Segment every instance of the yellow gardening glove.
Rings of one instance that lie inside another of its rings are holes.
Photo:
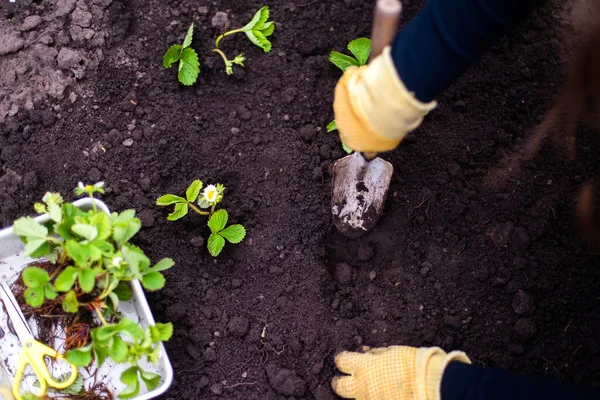
[[[334,109],[336,125],[343,143],[353,150],[364,152],[380,152],[395,149],[408,132],[417,128],[427,113],[436,107],[436,102],[423,103],[418,100],[407,90],[397,73],[390,54],[389,46],[368,65],[363,67],[351,67],[346,70],[335,88]]]
[[[332,387],[339,396],[344,398],[361,400],[440,400],[441,383],[444,370],[451,361],[458,361],[470,364],[470,360],[463,352],[455,351],[448,354],[436,347],[428,348],[419,348],[404,346],[390,346],[392,347],[370,349],[366,353],[348,352],[342,352],[335,357],[335,363],[338,369],[350,376],[335,376],[332,381]]]

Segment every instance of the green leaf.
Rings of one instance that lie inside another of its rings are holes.
[[[113,245],[108,242],[104,240],[97,239],[90,243],[90,247],[94,247],[100,251],[101,255],[107,258],[111,258],[114,257],[115,251],[115,249]]]
[[[132,339],[138,340],[142,340],[144,337],[144,332],[138,323],[128,318],[124,318],[126,319],[121,320],[117,326],[119,332],[128,334]]]
[[[114,292],[110,292],[108,295],[113,305],[113,309],[117,309],[119,304],[119,300],[118,296]]]
[[[171,221],[174,221],[179,219],[186,215],[188,211],[188,204],[186,203],[177,203],[179,204],[175,204],[175,206],[174,211],[170,214],[168,215],[167,219]]]
[[[199,65],[198,56],[195,50],[190,47],[183,49],[179,66],[178,77],[179,81],[184,85],[189,86],[195,83],[199,74],[200,70]]]
[[[90,257],[89,248],[80,244],[80,243],[75,240],[66,240],[65,247],[68,255],[75,261],[78,266],[85,267]]]
[[[189,27],[183,42],[183,47],[184,49],[190,46],[192,42],[193,37],[194,23],[192,23]]]
[[[125,399],[133,398],[138,395],[140,389],[140,385],[138,379],[138,371],[139,367],[135,366],[131,367],[122,373],[121,377],[121,381],[126,384],[126,387],[119,393],[118,397]]]
[[[182,197],[170,194],[166,194],[162,196],[161,196],[157,199],[156,204],[160,206],[167,206],[172,204],[181,203],[186,203],[186,199]]]
[[[42,214],[46,213],[46,207],[44,204],[40,203],[35,203],[34,205],[34,209],[38,214]]]
[[[62,306],[63,310],[68,313],[76,313],[78,310],[79,304],[75,291],[71,290],[65,295],[63,299]]]
[[[111,340],[117,333],[119,329],[119,324],[107,324],[109,325],[104,325],[94,329],[93,334],[92,340],[95,345],[99,344],[105,346],[109,344]]]
[[[24,237],[31,238],[45,239],[48,234],[48,229],[41,224],[37,222],[33,219],[29,217],[22,217],[15,221],[13,225],[13,230],[16,235]]]
[[[151,391],[155,389],[158,385],[160,382],[160,375],[140,369],[140,374],[142,379],[145,383],[148,390]]]
[[[79,283],[82,289],[85,293],[89,293],[94,289],[95,285],[95,272],[90,268],[84,268],[79,271]]]
[[[349,56],[343,54],[336,51],[332,51],[329,57],[329,61],[339,68],[343,71],[347,69],[352,66],[360,66],[357,60]]]
[[[53,300],[58,296],[58,294],[55,288],[51,285],[48,284],[44,286],[44,295],[46,299]]]
[[[82,375],[78,374],[74,382],[69,387],[60,390],[60,394],[69,394],[74,396],[79,395],[83,395],[84,387],[84,380]],[[62,382],[66,381],[70,377],[70,373],[66,373],[61,375],[57,379],[57,381]]]
[[[246,234],[246,230],[242,225],[238,224],[234,224],[229,226],[223,230],[218,233],[231,243],[236,244],[242,241]]]
[[[156,323],[156,325],[151,327],[152,336],[153,342],[164,341],[168,341],[172,337],[173,331],[173,323]]]
[[[348,146],[343,143],[342,142],[342,147],[344,151],[348,154],[350,154],[354,151],[348,147]]]
[[[66,359],[72,364],[78,367],[86,367],[91,363],[92,359],[92,344],[87,346],[67,351],[65,355]]]
[[[146,270],[150,264],[150,260],[144,255],[142,251],[135,247],[130,244],[128,244],[122,247],[121,251],[128,265],[131,272],[136,279],[142,279],[142,274],[141,272]]]
[[[90,241],[94,240],[98,235],[98,230],[95,226],[87,224],[80,223],[76,223],[71,227],[71,231],[82,237]]]
[[[228,220],[228,212],[224,209],[220,209],[215,212],[210,218],[208,222],[208,225],[212,233],[216,233],[220,232],[226,225]]]
[[[47,272],[41,268],[37,267],[26,267],[22,272],[22,278],[25,285],[30,288],[35,288],[42,287],[48,283],[50,279]]]
[[[133,210],[127,210],[133,212],[126,215],[122,214],[114,220],[113,225],[113,238],[117,245],[121,246],[133,237],[141,228],[141,221],[137,218],[134,217],[135,213]]]
[[[55,203],[49,203],[48,208],[48,214],[51,220],[55,221],[56,222],[60,222],[62,219],[62,211],[61,206]]]
[[[166,68],[171,68],[173,63],[174,63],[180,59],[181,51],[183,47],[179,44],[175,44],[170,47],[166,52],[163,57],[163,66]]]
[[[99,368],[104,362],[108,356],[108,347],[96,346],[95,345],[93,349],[94,351],[94,355]]]
[[[39,397],[34,394],[30,392],[25,392],[27,393],[23,393],[21,397],[22,397],[22,400],[40,400],[40,397]]]
[[[114,293],[118,296],[119,300],[126,301],[130,300],[132,296],[132,291],[131,287],[128,283],[124,282],[120,282],[117,287],[113,290],[113,294]]]
[[[242,28],[242,29],[252,43],[261,48],[266,52],[270,51],[272,46],[270,41],[266,38],[273,33],[275,26],[273,21],[267,22],[270,13],[268,6],[264,6],[260,9],[259,9],[250,22]]]
[[[36,238],[31,238],[27,240],[23,254],[25,256],[30,256],[34,258],[38,258],[46,254],[50,251],[50,245],[46,239]]]
[[[57,233],[65,240],[74,238],[75,236],[71,232],[71,227],[75,222],[75,216],[83,212],[81,210],[74,206],[70,203],[66,203],[62,205],[62,210],[63,218],[61,222],[56,229]]]
[[[142,277],[141,282],[144,288],[151,291],[158,290],[164,287],[165,281],[165,277],[159,272],[155,272],[153,271],[146,274]]]
[[[78,274],[79,270],[72,266],[68,266],[59,274],[54,283],[56,290],[63,292],[68,292],[73,286]]]
[[[33,288],[30,287],[25,290],[24,295],[26,302],[31,306],[35,308],[41,306],[44,301],[44,291],[43,287],[39,287]]]
[[[210,254],[214,257],[218,256],[222,250],[225,244],[225,239],[217,233],[212,233],[209,238],[207,246]]]
[[[158,272],[163,271],[169,269],[175,264],[173,260],[170,258],[164,258],[161,260],[152,267],[152,271]]]
[[[326,130],[328,133],[333,131],[337,130],[337,128],[336,121],[334,120],[327,125]]]
[[[115,362],[119,363],[124,362],[128,354],[128,349],[126,343],[118,336],[113,337],[113,342],[109,350],[109,355]]]
[[[371,40],[367,38],[360,38],[350,42],[348,45],[348,48],[353,55],[355,56],[357,61],[360,66],[366,65],[371,52]]]
[[[90,219],[90,223],[97,228],[98,232],[96,239],[101,240],[105,240],[109,238],[112,232],[112,228],[110,218],[106,213],[102,212],[98,212]]]
[[[188,202],[194,202],[197,198],[200,191],[203,185],[203,183],[198,179],[193,181],[187,189],[186,192],[186,198]]]

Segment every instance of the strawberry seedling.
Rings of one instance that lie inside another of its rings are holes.
[[[195,50],[190,47],[192,41],[194,26],[193,22],[189,28],[182,44],[175,44],[168,49],[163,58],[163,64],[165,68],[171,68],[173,64],[179,61],[178,72],[178,80],[184,85],[189,86],[195,83],[200,72],[198,56]]]
[[[228,221],[228,212],[224,209],[215,210],[217,205],[223,200],[223,194],[225,187],[221,184],[209,185],[200,193],[203,186],[202,180],[194,180],[187,189],[184,197],[171,194],[167,194],[158,198],[156,204],[160,206],[167,206],[174,205],[174,211],[168,215],[167,219],[173,221],[177,220],[185,216],[190,209],[201,215],[208,216],[207,224],[211,231],[207,246],[210,254],[214,257],[218,256],[222,250],[225,244],[225,240],[233,244],[240,243],[244,238],[246,234],[245,228],[241,224],[237,224],[226,226]]]
[[[371,52],[371,40],[367,38],[360,38],[350,42],[347,47],[350,52],[354,55],[354,57],[346,55],[336,51],[332,51],[329,57],[329,61],[343,71],[343,72],[351,66],[358,67],[366,65]],[[338,129],[334,120],[327,125],[326,130],[328,132],[332,132]],[[354,151],[343,143],[342,144],[343,150],[350,155]]]
[[[92,185],[79,184],[75,194],[89,196],[92,200],[92,210],[85,211],[64,200],[59,193],[48,193],[34,207],[38,213],[47,213],[50,220],[44,225],[29,217],[20,218],[13,223],[13,230],[25,244],[24,255],[40,260],[22,270],[21,278],[26,289],[23,294],[25,301],[36,312],[65,321],[64,331],[68,332],[66,342],[71,344],[66,354],[67,360],[77,366],[86,367],[95,359],[99,368],[109,356],[116,363],[134,364],[120,376],[126,387],[118,396],[122,398],[136,397],[140,390],[140,378],[150,391],[158,386],[160,378],[158,374],[141,369],[137,364],[143,357],[155,364],[160,355],[160,343],[166,341],[171,337],[173,328],[171,323],[158,323],[143,330],[136,322],[123,316],[118,310],[119,301],[128,301],[133,293],[129,281],[139,280],[144,288],[151,291],[161,289],[166,281],[161,272],[172,267],[175,263],[169,258],[164,258],[153,266],[143,251],[128,241],[141,229],[141,223],[132,209],[108,215],[94,205],[94,193],[104,193],[103,182]],[[80,321],[90,321],[94,315],[97,321],[87,329],[82,329]]]
[[[253,44],[261,48],[265,52],[269,52],[273,46],[267,38],[274,32],[275,25],[273,21],[268,21],[269,15],[270,14],[268,6],[263,6],[253,17],[250,22],[241,28],[228,31],[219,36],[215,42],[215,47],[213,51],[219,54],[225,63],[226,73],[229,75],[233,74],[233,64],[244,66],[245,57],[241,54],[240,54],[230,61],[219,47],[220,43],[224,37],[237,33],[243,32]]]

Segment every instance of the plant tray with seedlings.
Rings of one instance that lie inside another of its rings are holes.
[[[12,227],[0,231],[0,278],[10,286],[36,339],[64,355],[69,363],[78,367],[78,377],[74,384],[63,390],[48,388],[47,398],[107,399],[118,398],[145,400],[159,396],[169,388],[173,377],[173,370],[163,344],[172,334],[172,324],[155,323],[143,290],[156,290],[164,287],[164,278],[160,272],[172,266],[173,260],[164,259],[151,267],[150,261],[140,249],[128,242],[142,226],[132,210],[111,214],[105,204],[93,197],[94,192],[102,192],[101,185],[79,185],[78,194],[88,194],[89,198],[80,199],[72,203],[64,202],[59,193],[47,193],[43,203],[36,203],[35,208],[40,215],[35,218],[26,217],[16,220]],[[21,351],[21,343],[12,330],[5,309],[0,306],[0,362],[13,380]],[[40,385],[29,366],[21,383],[20,393],[24,400],[37,399]],[[50,373],[58,380],[67,379],[70,369],[66,362],[47,362]]]

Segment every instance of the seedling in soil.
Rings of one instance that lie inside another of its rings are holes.
[[[200,72],[198,56],[195,50],[190,47],[192,41],[194,26],[193,22],[189,28],[182,44],[181,45],[177,44],[170,47],[165,54],[163,58],[163,64],[165,68],[169,68],[179,60],[178,73],[178,80],[184,85],[189,86],[195,83]]]
[[[49,223],[41,224],[27,216],[14,221],[13,230],[25,243],[24,255],[40,260],[22,271],[21,277],[26,289],[23,294],[26,303],[33,308],[34,315],[41,314],[65,321],[63,328],[66,333],[67,359],[76,366],[87,367],[94,357],[99,368],[109,356],[117,363],[134,364],[121,375],[121,380],[128,386],[119,394],[121,398],[135,397],[140,391],[140,378],[151,391],[159,385],[159,375],[142,369],[135,364],[144,357],[153,364],[159,359],[160,343],[171,338],[173,328],[171,323],[159,323],[144,330],[137,323],[118,312],[118,303],[131,299],[132,291],[128,282],[137,279],[146,290],[159,290],[165,285],[165,279],[161,272],[172,267],[175,263],[169,258],[164,258],[153,266],[143,251],[128,242],[142,226],[133,209],[121,213],[113,212],[110,216],[94,205],[94,193],[104,193],[103,183],[84,185],[80,182],[75,194],[91,196],[93,207],[88,211],[83,211],[71,203],[65,202],[59,193],[46,193],[41,203],[36,203],[34,207],[38,213],[48,213]],[[87,325],[80,321],[94,321]]]
[[[236,64],[243,67],[244,65],[245,58],[241,53],[233,59],[229,60],[222,50],[219,49],[220,43],[224,37],[240,32],[244,32],[250,41],[257,46],[261,48],[264,52],[268,52],[271,50],[272,46],[271,42],[266,38],[273,33],[275,26],[274,21],[268,21],[269,15],[270,14],[268,6],[263,6],[253,17],[251,21],[243,27],[241,28],[228,31],[218,37],[215,42],[215,48],[213,51],[219,54],[225,63],[226,73],[229,75],[233,74],[233,65]]]
[[[190,209],[199,214],[208,216],[207,224],[211,232],[207,245],[210,254],[214,257],[218,256],[222,250],[225,244],[225,240],[233,244],[240,243],[244,238],[246,234],[245,228],[241,224],[237,224],[226,226],[228,221],[228,212],[224,209],[215,210],[217,205],[223,200],[223,194],[225,187],[221,184],[209,185],[200,193],[203,186],[202,180],[194,180],[187,189],[184,197],[171,194],[167,194],[162,196],[157,199],[157,205],[162,206],[167,206],[174,205],[174,211],[168,215],[167,219],[173,221],[177,220],[185,216]]]
[[[347,69],[352,66],[358,67],[366,65],[371,52],[371,40],[367,38],[360,38],[350,42],[347,47],[350,52],[355,56],[353,57],[349,56],[336,51],[332,51],[329,57],[329,61],[339,68],[344,72]],[[328,132],[332,132],[338,129],[334,120],[327,125],[326,130]],[[343,143],[342,144],[343,150],[350,155],[354,151]]]

